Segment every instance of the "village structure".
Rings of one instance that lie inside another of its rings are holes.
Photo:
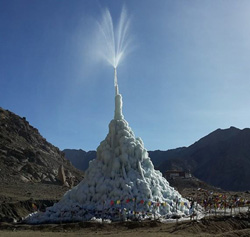
[[[185,178],[187,179],[192,177],[192,175],[189,170],[187,173],[186,171],[176,170],[167,170],[164,175],[164,177],[168,180],[170,180],[178,178]]]

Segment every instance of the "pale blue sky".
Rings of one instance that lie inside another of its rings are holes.
[[[94,37],[96,29],[95,19],[100,20],[102,9],[109,8],[116,23],[124,3],[131,18],[131,34],[134,39],[134,49],[118,68],[118,78],[120,90],[123,96],[125,118],[129,123],[136,135],[142,138],[148,150],[160,149],[165,150],[182,146],[188,146],[217,128],[227,128],[231,126],[242,128],[249,127],[250,115],[249,107],[250,97],[250,64],[250,0],[230,1],[156,0],[129,0],[125,1],[113,0],[80,0],[69,1],[65,0],[0,0],[0,106],[26,118],[47,140],[61,149],[68,148],[80,148],[86,150],[94,150],[108,133],[108,124],[113,117],[114,105],[113,70],[111,66],[94,59],[95,42]]]

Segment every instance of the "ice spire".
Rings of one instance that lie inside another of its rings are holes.
[[[124,119],[124,117],[122,113],[122,97],[120,93],[119,95],[119,91],[117,77],[117,72],[115,67],[114,70],[114,78],[115,94],[115,111],[114,118],[115,120],[119,120]]]
[[[97,157],[89,162],[89,166],[84,175],[84,179],[75,187],[68,191],[59,202],[55,203],[53,207],[48,207],[45,212],[36,212],[30,215],[25,221],[32,224],[40,223],[86,221],[94,220],[99,217],[102,212],[102,219],[118,220],[114,210],[119,209],[123,209],[122,218],[132,218],[136,216],[130,212],[140,213],[141,217],[146,219],[151,217],[152,213],[156,217],[164,216],[169,217],[179,215],[188,215],[189,211],[189,202],[180,195],[167,181],[158,170],[155,170],[153,164],[143,143],[142,139],[136,137],[122,113],[122,97],[119,91],[117,77],[117,67],[129,42],[127,36],[129,23],[126,19],[125,11],[123,9],[117,32],[114,31],[112,19],[109,11],[106,9],[103,21],[99,26],[106,42],[108,51],[103,54],[108,61],[114,67],[115,106],[114,117],[109,124],[109,131],[106,137],[100,144],[97,149]],[[119,34],[114,38],[114,32]],[[119,220],[122,214],[119,211]]]
[[[88,221],[93,219],[100,218],[100,213],[102,213],[102,219],[118,220],[114,210],[117,209],[129,210],[122,215],[125,218],[135,218],[131,211],[141,213],[143,218],[151,218],[152,213],[158,218],[161,216],[169,217],[178,215],[183,216],[188,215],[189,211],[189,202],[180,195],[167,181],[158,170],[155,170],[150,158],[141,138],[137,138],[122,114],[122,97],[118,90],[117,75],[116,68],[114,72],[115,92],[115,113],[114,118],[109,124],[109,131],[106,137],[100,144],[97,149],[97,158],[89,162],[89,167],[85,172],[84,179],[75,187],[67,192],[60,201],[53,206],[47,208],[45,212],[36,212],[30,215],[26,220],[26,222],[35,224],[53,222]],[[144,217],[142,213],[145,213]]]

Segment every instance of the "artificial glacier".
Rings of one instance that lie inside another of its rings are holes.
[[[180,195],[168,182],[159,171],[155,170],[141,138],[136,138],[128,123],[124,118],[122,111],[122,95],[119,93],[115,68],[115,109],[114,118],[109,125],[109,131],[105,139],[102,141],[97,149],[97,158],[91,161],[83,179],[77,186],[67,192],[60,201],[51,207],[47,208],[45,212],[36,212],[27,217],[26,222],[31,223],[59,222],[78,221],[85,221],[98,218],[114,220],[119,216],[125,218],[134,217],[139,214],[143,215],[147,217],[151,215],[158,216],[165,216],[170,217],[177,214],[181,216],[188,215],[189,207],[189,202]]]
[[[85,173],[84,179],[75,187],[67,192],[60,201],[52,206],[47,208],[45,212],[37,212],[28,216],[25,221],[29,223],[66,222],[96,220],[123,220],[140,217],[145,218],[167,217],[169,218],[174,215],[183,216],[187,216],[189,212],[189,202],[185,199],[173,188],[169,184],[159,171],[155,170],[146,150],[141,138],[136,138],[128,123],[124,118],[122,111],[122,97],[118,90],[117,74],[116,70],[130,42],[128,31],[130,21],[127,18],[125,9],[123,8],[118,26],[115,31],[110,12],[106,9],[103,15],[102,21],[98,24],[100,31],[98,36],[103,36],[102,42],[106,44],[100,49],[101,55],[114,67],[115,107],[114,119],[109,123],[109,131],[104,141],[102,141],[97,149],[97,157],[89,163],[89,167]]]

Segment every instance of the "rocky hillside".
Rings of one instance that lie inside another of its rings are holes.
[[[65,158],[63,153],[59,149],[48,142],[40,135],[38,130],[30,125],[28,121],[24,118],[22,118],[7,110],[0,108],[0,181],[10,182],[15,181],[32,182],[55,183],[59,181],[57,179],[59,166],[62,164],[65,170],[66,178],[72,182],[78,182],[83,178],[83,173],[77,169]]]
[[[242,130],[232,127],[228,129],[218,129],[215,131],[204,137],[192,145],[182,150],[171,150],[172,156],[169,156],[168,151],[165,152],[167,159],[160,164],[159,169],[163,172],[169,169],[177,169],[190,170],[193,175],[209,184],[226,190],[239,191],[250,190],[250,129],[248,128]]]

